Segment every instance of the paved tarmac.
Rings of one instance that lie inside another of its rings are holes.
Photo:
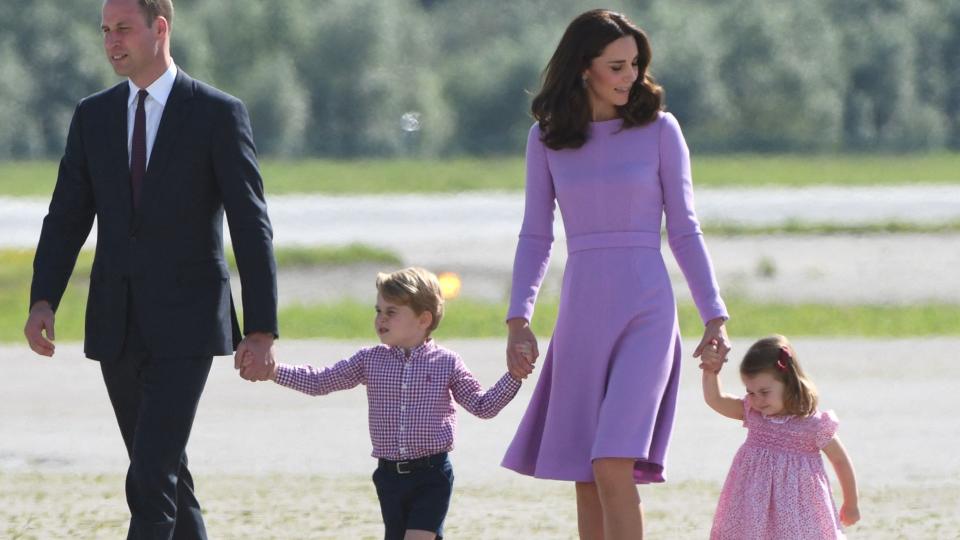
[[[956,482],[960,475],[960,424],[958,392],[960,338],[912,340],[796,339],[800,360],[820,389],[822,408],[834,409],[842,422],[839,434],[853,459],[862,486]],[[206,473],[240,474],[302,471],[329,476],[367,474],[371,468],[365,394],[362,387],[318,398],[305,396],[270,383],[249,383],[236,376],[229,358],[217,358],[200,407],[188,451],[193,467]],[[80,344],[60,344],[55,359],[37,357],[22,345],[0,345],[0,450],[0,471],[124,472],[126,458],[96,363],[82,358]],[[745,433],[738,423],[719,416],[702,403],[698,365],[689,355],[694,344],[687,339],[676,427],[668,462],[668,479],[721,482]],[[514,474],[497,466],[533,390],[535,374],[512,403],[493,420],[479,420],[460,409],[455,459],[459,478],[472,482],[493,482]],[[457,351],[486,387],[504,373],[503,342],[495,339],[450,341],[443,344]],[[278,358],[293,363],[331,364],[370,342],[279,341]],[[735,368],[723,372],[725,390],[738,394],[743,392]],[[731,362],[737,362],[750,343],[737,340]]]

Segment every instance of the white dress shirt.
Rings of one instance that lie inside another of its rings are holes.
[[[148,95],[144,102],[146,122],[146,162],[148,166],[164,108],[171,92],[177,73],[177,67],[172,61],[169,68],[156,80],[146,88]],[[139,89],[133,82],[128,79],[130,90],[128,100],[128,137],[128,165],[132,157],[132,140]]]

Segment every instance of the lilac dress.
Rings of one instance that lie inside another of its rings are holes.
[[[710,536],[711,540],[832,540],[844,538],[820,451],[836,434],[838,420],[831,411],[815,413],[808,417],[793,416],[778,418],[765,417],[750,407],[748,399],[744,399],[744,425],[748,430],[747,439],[735,456],[722,490]]]
[[[621,119],[591,123],[588,140],[580,149],[550,150],[541,142],[539,125],[532,126],[528,139],[525,213],[516,253],[508,318],[522,317],[531,320],[537,294],[549,262],[555,201],[559,204],[567,239],[568,256],[563,278],[558,318],[534,394],[501,465],[538,478],[593,482],[592,460],[607,457],[635,458],[634,477],[638,483],[663,482],[665,457],[673,424],[681,358],[679,327],[673,291],[661,253],[661,220],[665,213],[670,247],[686,278],[703,321],[727,315],[695,214],[688,151],[675,117],[662,113],[649,125],[623,130]]]

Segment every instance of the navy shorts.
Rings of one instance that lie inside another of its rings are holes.
[[[380,459],[373,477],[385,527],[385,540],[403,540],[406,530],[411,529],[435,532],[438,539],[442,539],[442,528],[450,503],[454,478],[452,466],[445,452],[410,462],[394,462]]]

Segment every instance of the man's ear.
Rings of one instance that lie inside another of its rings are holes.
[[[170,28],[169,23],[165,17],[161,16],[157,16],[154,22],[155,27],[156,25],[155,31],[159,35],[169,35]]]

